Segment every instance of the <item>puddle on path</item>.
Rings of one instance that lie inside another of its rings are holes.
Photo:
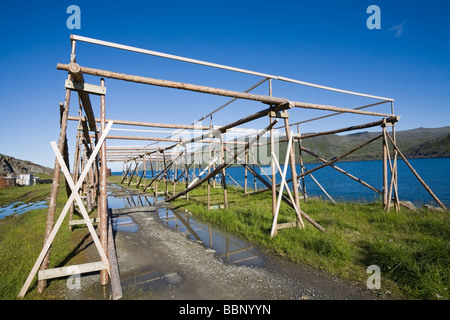
[[[134,208],[143,208],[155,205],[154,201],[154,197],[150,196],[147,194],[140,194],[136,191],[126,189],[116,184],[108,185],[107,191],[108,197],[108,207],[111,209]],[[135,222],[130,216],[124,215],[120,215],[112,217],[112,227],[114,231],[121,231],[134,233],[138,231],[138,226]]]
[[[264,256],[251,244],[225,232],[219,230],[207,223],[195,218],[189,213],[171,209],[166,207],[163,207],[154,212],[148,214],[153,214],[160,220],[162,224],[173,230],[183,233],[192,240],[215,252],[216,256],[226,262],[240,265],[253,266],[263,266],[266,260]],[[137,193],[133,190],[128,190],[117,185],[109,185],[108,208],[115,209],[152,206],[156,205],[154,197],[147,194],[141,194]],[[113,223],[113,229],[116,231],[137,232],[138,226],[130,216],[124,215],[122,216],[117,216],[112,219]],[[158,197],[157,202],[164,201],[164,197]]]
[[[234,236],[215,228],[209,224],[192,217],[191,213],[181,213],[178,211],[173,211],[168,208],[160,208],[156,213],[163,224],[173,230],[176,230],[187,235],[191,240],[195,241],[209,249],[214,250],[217,257],[228,263],[251,266],[263,266],[265,262],[265,257],[252,245]]]
[[[0,207],[0,219],[2,219],[6,217],[6,216],[15,215],[13,214],[19,215],[31,210],[47,208],[48,207],[47,202],[46,200],[42,201],[32,202],[31,203],[17,202],[10,204],[9,205]]]

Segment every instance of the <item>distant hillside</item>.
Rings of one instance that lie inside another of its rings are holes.
[[[450,126],[439,128],[420,128],[402,131],[396,131],[397,144],[404,155],[408,158],[425,158],[450,157]],[[362,132],[358,133],[345,135],[330,135],[304,139],[302,143],[304,147],[309,149],[327,159],[338,156],[367,141],[375,137],[381,133],[377,132]],[[344,159],[347,161],[370,160],[381,159],[382,141],[381,139],[362,148]],[[310,162],[315,160],[312,156],[305,156],[305,161]]]
[[[408,158],[427,158],[450,157],[450,126],[439,128],[419,128],[410,130],[396,131],[397,144],[404,155]],[[381,130],[378,132],[362,132],[344,135],[333,134],[309,138],[302,140],[302,146],[310,150],[316,154],[328,160],[341,155],[381,134]],[[382,159],[382,138],[360,149],[344,158],[343,161],[354,161],[377,160]],[[286,142],[281,142],[279,148],[279,153],[284,162],[284,158],[286,151]],[[319,162],[317,159],[303,152],[304,162],[308,163],[315,162]],[[295,147],[298,162],[299,147],[296,142]],[[266,153],[270,156],[270,146],[267,146]],[[141,164],[137,170],[143,170],[143,164]],[[206,150],[208,146],[202,147]],[[393,151],[391,146],[391,156]],[[279,139],[283,140],[284,136]]]
[[[53,169],[48,168],[31,162],[31,161],[17,159],[13,157],[0,154],[0,176],[16,176],[20,174],[29,174],[29,173],[37,175],[43,173],[49,175],[53,175]]]
[[[425,158],[450,157],[450,126],[439,128],[419,128],[410,130],[396,131],[396,138],[398,147],[407,158]],[[334,157],[339,156],[381,134],[381,129],[380,132],[361,132],[344,135],[333,134],[309,138],[302,140],[302,146],[310,150],[316,154],[326,159],[331,159]],[[343,161],[353,161],[376,160],[382,159],[382,138],[360,149],[344,158]],[[303,153],[305,162],[319,162],[317,159],[310,155]],[[279,152],[283,159],[286,151],[286,143],[280,143]],[[299,152],[298,144],[294,144],[297,156]],[[270,154],[269,145],[267,154]],[[393,150],[391,146],[391,155]]]

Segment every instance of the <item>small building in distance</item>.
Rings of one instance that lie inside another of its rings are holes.
[[[25,186],[29,186],[34,185],[38,183],[39,179],[38,177],[34,177],[33,174],[21,174],[16,177],[16,184],[18,185]]]
[[[10,187],[16,186],[16,179],[15,177],[11,177],[3,176],[1,177],[0,178],[0,189],[2,189]]]

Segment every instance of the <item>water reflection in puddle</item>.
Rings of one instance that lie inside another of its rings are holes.
[[[0,207],[0,219],[2,219],[6,217],[6,216],[15,215],[13,214],[19,215],[31,210],[38,209],[43,209],[48,207],[47,202],[47,201],[43,200],[45,201],[30,202],[32,203],[17,202],[10,204],[9,205]]]
[[[124,217],[116,217],[111,219],[112,221],[112,227],[114,231],[118,231],[129,232],[134,233],[138,231],[138,226],[131,217],[127,216],[122,216]]]
[[[162,223],[170,228],[186,234],[190,239],[199,243],[210,249],[215,251],[215,255],[226,262],[235,264],[251,266],[263,266],[265,262],[265,258],[261,255],[257,249],[250,244],[242,240],[212,227],[207,223],[196,220],[188,213],[182,213],[166,208],[162,208],[158,210],[157,214]]]
[[[111,209],[136,208],[143,208],[148,207],[154,205],[154,197],[150,197],[145,194],[139,195],[135,191],[131,190],[127,190],[120,186],[115,184],[109,185],[107,190],[108,198],[108,208]],[[118,231],[129,232],[134,233],[138,231],[138,226],[131,217],[125,215],[123,216],[116,216],[112,217],[112,227],[114,231]]]
[[[193,218],[190,213],[182,212],[165,208],[159,208],[155,214],[163,224],[171,229],[182,233],[198,243],[215,252],[216,256],[226,262],[240,265],[255,266],[263,266],[265,262],[265,257],[252,245],[242,240],[224,232],[216,229],[205,222]],[[165,197],[157,197],[156,202],[154,197],[147,194],[139,194],[132,190],[128,190],[117,185],[110,185],[108,191],[108,206],[110,209],[137,208],[154,206],[159,202],[163,202]],[[138,226],[131,217],[125,215],[113,217],[113,226],[114,231],[137,232]],[[156,274],[152,281],[142,280],[143,281],[158,283],[164,276]]]

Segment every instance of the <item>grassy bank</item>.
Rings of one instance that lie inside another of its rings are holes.
[[[47,208],[46,209],[32,210],[20,215],[12,215],[0,220],[0,300],[7,300],[16,299],[43,246],[44,235],[47,217]],[[77,255],[74,250],[86,233],[86,228],[75,229],[72,233],[68,230],[67,223],[63,223],[52,245],[50,268],[69,265],[74,259],[83,262],[83,255]],[[14,187],[0,190],[0,203],[5,204],[20,201],[28,202],[46,199],[50,193],[51,184],[45,184],[27,187]],[[59,293],[59,289],[65,285],[65,279],[49,281],[48,289],[41,295],[36,294],[37,277],[35,277],[25,298],[26,299],[65,299]],[[57,205],[56,220],[67,200],[63,178],[60,184]]]
[[[411,299],[449,299],[450,273],[450,227],[449,212],[436,212],[422,211],[418,214],[403,208],[400,212],[391,211],[387,213],[381,209],[381,203],[339,203],[335,204],[319,199],[301,200],[301,207],[308,215],[326,229],[326,233],[321,233],[304,219],[305,229],[294,228],[279,230],[276,237],[270,239],[270,231],[272,224],[271,199],[270,193],[266,193],[244,196],[242,190],[235,188],[228,188],[229,209],[206,210],[206,186],[202,186],[189,193],[189,202],[181,197],[172,202],[175,207],[188,210],[194,214],[250,241],[290,260],[303,263],[364,286],[369,275],[366,271],[370,265],[378,265],[381,270],[381,289],[377,291],[380,296]],[[295,221],[295,215],[291,208],[282,202],[278,223]],[[223,189],[211,189],[211,204],[223,204]],[[160,183],[157,190],[165,190],[165,185]],[[169,192],[173,191],[173,186],[169,185]],[[177,192],[184,188],[179,185]]]

